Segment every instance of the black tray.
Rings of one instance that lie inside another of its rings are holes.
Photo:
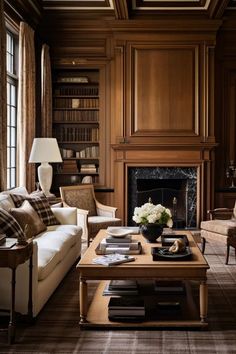
[[[177,253],[166,252],[168,251],[168,247],[152,247],[151,251],[153,259],[153,261],[184,261],[189,259],[192,257],[192,253],[190,248],[188,246],[183,252]],[[165,252],[167,253],[163,253],[163,251]]]
[[[171,246],[174,242],[175,240],[180,239],[184,241],[186,246],[190,245],[189,244],[189,242],[187,236],[183,234],[183,235],[168,234],[164,234],[160,236],[162,237],[161,238],[162,246]]]

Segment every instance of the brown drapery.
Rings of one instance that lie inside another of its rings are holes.
[[[7,115],[6,94],[7,90],[6,85],[6,32],[4,14],[3,4],[3,0],[0,0],[0,191],[7,189]]]
[[[22,22],[20,23],[19,46],[19,77],[18,100],[18,132],[17,136],[18,152],[18,161],[19,171],[18,175],[19,185],[24,187],[25,185],[29,192],[35,189],[35,168],[34,164],[29,164],[28,161],[33,139],[35,136],[36,109],[35,104],[35,55],[34,36],[34,32],[27,23]]]
[[[42,48],[41,57],[41,88],[42,92],[41,103],[41,131],[42,137],[51,137],[52,135],[52,86],[51,71],[51,67],[49,49],[48,45],[44,44],[43,44]]]

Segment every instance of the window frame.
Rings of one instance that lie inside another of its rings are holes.
[[[14,30],[7,28],[6,33],[6,62],[7,94],[7,189],[13,188],[17,186],[17,108],[18,86],[18,64],[19,58],[18,54],[19,36]],[[8,36],[10,36],[11,42],[12,47],[10,53],[8,50]],[[10,54],[12,61],[10,68],[8,59]],[[9,68],[13,71],[8,71]]]

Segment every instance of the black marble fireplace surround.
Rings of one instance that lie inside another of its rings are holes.
[[[192,228],[196,227],[196,211],[197,189],[197,167],[128,167],[128,225],[132,225],[136,224],[132,220],[133,213],[135,206],[140,206],[147,202],[150,197],[153,203],[154,204],[160,204],[171,209],[175,228]]]

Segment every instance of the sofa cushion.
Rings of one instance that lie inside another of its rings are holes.
[[[50,249],[44,248],[40,248],[38,251],[38,279],[39,281],[45,279],[55,268],[60,261],[60,256],[57,250]]]
[[[201,224],[201,229],[212,232],[217,233],[223,235],[231,236],[236,235],[236,222],[232,220],[222,220],[214,219],[216,220],[202,221]]]
[[[39,197],[25,196],[18,194],[10,194],[14,202],[16,207],[20,207],[25,200],[28,200],[39,216],[42,220],[45,225],[50,226],[48,225],[53,225],[60,224],[59,222],[54,215],[52,211],[49,203],[46,197],[45,196]]]
[[[3,210],[9,211],[10,209],[15,207],[14,203],[12,199],[9,194],[0,193],[0,208],[5,209]]]
[[[73,233],[70,233],[68,224],[64,231],[60,230],[51,231],[49,230],[35,237],[35,242],[37,242],[38,248],[38,279],[41,280],[47,277],[53,270],[56,266],[66,255],[70,249],[76,242],[77,233],[76,232],[76,226],[71,225],[73,229],[71,229]]]
[[[5,234],[6,234],[7,237],[12,238],[17,238],[19,242],[23,241],[24,242],[26,241],[26,237],[21,227],[15,218],[7,211],[3,209],[0,209],[0,233]]]
[[[42,221],[35,210],[34,209],[29,202],[29,201],[25,200],[22,205],[18,208],[14,208],[10,209],[10,212],[13,216],[18,222],[24,231],[25,231],[27,238],[30,238],[46,230],[46,226]],[[26,225],[28,225],[26,230],[25,230]]]

